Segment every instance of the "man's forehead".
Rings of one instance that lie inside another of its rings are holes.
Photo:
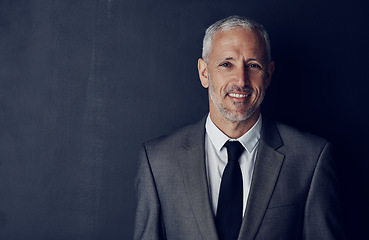
[[[221,31],[217,32],[214,35],[211,53],[210,55],[214,54],[218,55],[222,55],[223,59],[231,58],[235,58],[238,54],[242,54],[245,49],[248,53],[256,56],[265,53],[265,42],[261,35],[257,31],[250,29],[239,28],[235,28],[225,31]]]
[[[239,32],[244,33],[250,37],[254,38],[261,42],[264,42],[264,40],[260,32],[254,29],[252,29],[241,27],[236,27],[234,28],[229,29],[223,30],[225,29],[220,29],[215,32],[213,36],[213,41],[220,38],[229,38],[235,35],[235,33]]]

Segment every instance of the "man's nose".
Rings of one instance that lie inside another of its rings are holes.
[[[243,86],[248,85],[249,81],[248,71],[247,66],[243,65],[245,66],[240,67],[237,72],[237,81],[239,85],[239,86]]]

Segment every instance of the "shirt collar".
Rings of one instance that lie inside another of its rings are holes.
[[[262,118],[261,113],[257,121],[250,130],[249,130],[243,135],[237,139],[232,139],[230,138],[226,135],[215,125],[211,119],[209,114],[206,120],[206,126],[205,124],[206,132],[210,140],[214,146],[217,151],[220,151],[225,143],[229,140],[238,140],[245,148],[248,152],[252,152],[254,150],[258,143],[261,134]]]

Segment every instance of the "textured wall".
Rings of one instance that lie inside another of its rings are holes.
[[[206,27],[214,21],[232,14],[245,15],[263,23],[271,35],[273,56],[276,61],[276,71],[264,104],[264,114],[335,141],[340,147],[345,179],[344,189],[351,236],[359,240],[361,232],[354,227],[363,227],[367,221],[368,178],[366,173],[369,169],[368,158],[364,151],[369,142],[367,137],[369,117],[367,106],[369,36],[366,30],[369,18],[365,6],[354,1],[295,1],[291,0],[227,1],[74,0],[58,0],[30,1],[0,0],[0,239],[130,239],[132,235],[135,201],[133,185],[137,152],[142,142],[199,119],[207,113],[207,92],[201,87],[197,74],[197,59],[201,54],[202,35]]]

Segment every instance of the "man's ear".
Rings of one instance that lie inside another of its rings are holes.
[[[199,76],[201,83],[204,88],[208,88],[209,86],[208,68],[207,63],[201,58],[199,58],[198,63],[198,70]]]
[[[266,88],[270,87],[269,86],[271,81],[272,75],[275,69],[275,65],[274,61],[270,61],[270,62],[268,66],[266,80]]]

